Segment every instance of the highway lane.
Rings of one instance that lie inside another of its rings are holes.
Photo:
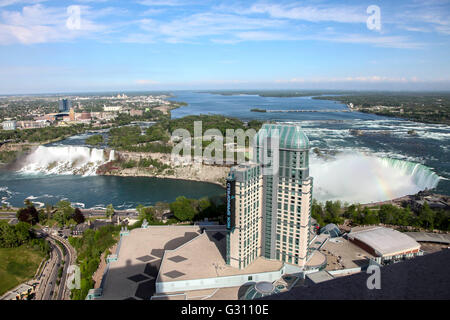
[[[40,300],[52,300],[55,291],[56,285],[56,281],[59,267],[61,263],[63,255],[60,247],[53,240],[49,240],[51,244],[52,248],[52,257],[49,265],[47,269],[47,273],[43,284],[42,282],[40,286],[40,290],[44,290]],[[44,288],[41,287],[44,284]]]
[[[57,296],[57,300],[63,300],[70,299],[70,290],[68,289],[66,284],[68,275],[67,272],[70,265],[74,264],[76,255],[75,250],[66,240],[58,236],[52,236],[53,240],[54,239],[63,245],[65,249],[65,255],[64,259],[65,263],[64,263],[62,276],[60,281],[60,285]]]

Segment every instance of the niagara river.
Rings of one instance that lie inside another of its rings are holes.
[[[246,121],[254,119],[266,121],[299,121],[310,142],[310,173],[314,180],[314,198],[320,201],[339,200],[355,203],[378,202],[416,193],[421,190],[432,189],[439,193],[450,194],[450,128],[444,125],[426,124],[356,112],[339,112],[348,108],[343,104],[326,100],[315,100],[310,97],[290,98],[276,98],[245,95],[226,96],[215,94],[179,91],[174,93],[174,100],[187,102],[187,106],[172,111],[173,118],[199,114],[221,114]],[[218,185],[208,183],[155,178],[99,176],[95,174],[98,167],[115,158],[115,152],[102,146],[93,148],[83,144],[89,133],[71,137],[65,140],[36,148],[23,162],[18,170],[0,172],[0,195],[2,203],[20,207],[26,198],[41,206],[46,203],[53,204],[62,199],[69,199],[74,205],[85,208],[103,208],[110,203],[119,209],[133,209],[139,204],[152,205],[159,201],[169,202],[182,195],[192,198],[223,195],[225,190]],[[319,112],[285,113],[257,113],[249,111],[255,108],[293,110],[298,109],[315,110]],[[321,110],[336,110],[337,112],[320,112]]]

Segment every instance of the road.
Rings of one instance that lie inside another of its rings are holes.
[[[67,273],[68,269],[71,265],[75,263],[76,255],[75,249],[68,243],[68,241],[58,236],[50,236],[55,240],[62,244],[64,246],[66,254],[65,257],[65,261],[59,289],[58,291],[57,300],[70,300],[70,291],[67,287],[66,283],[67,279]]]
[[[70,265],[74,264],[76,257],[76,253],[73,247],[64,239],[60,237],[51,235],[47,235],[47,236],[52,248],[51,257],[45,266],[42,273],[39,286],[37,287],[36,300],[70,300],[70,290],[66,287],[67,275],[67,271]],[[56,283],[58,278],[58,271],[62,265],[63,270],[59,285]],[[57,244],[60,243],[64,248],[64,250]],[[63,260],[65,264],[61,264]]]
[[[63,256],[61,248],[57,245],[55,241],[51,239],[49,239],[50,244],[52,249],[50,258],[43,270],[38,287],[36,289],[36,300],[52,300],[57,286],[56,283],[58,272]]]

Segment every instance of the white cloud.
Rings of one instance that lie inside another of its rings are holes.
[[[147,6],[180,6],[186,4],[184,1],[174,0],[140,0],[142,1],[137,1],[139,4]]]
[[[260,30],[270,28],[277,28],[285,24],[281,21],[270,19],[245,17],[229,14],[213,13],[209,11],[204,13],[195,14],[182,18],[178,18],[168,22],[163,22],[150,19],[145,19],[141,20],[141,28],[149,33],[155,38],[159,38],[165,41],[173,43],[191,41],[203,36],[221,36],[230,40],[236,40],[234,35],[238,32],[253,30]]]
[[[157,81],[145,79],[139,79],[141,80],[136,80],[135,83],[139,85],[150,85],[159,84],[159,82]]]
[[[397,24],[403,29],[410,31],[423,32],[434,32],[446,35],[450,34],[450,2],[447,0],[441,1],[439,0],[435,1],[416,1],[408,5],[405,9],[400,11],[400,13],[396,14],[392,22],[392,23]]]
[[[365,23],[367,19],[365,8],[361,6],[356,7],[352,6],[327,6],[323,5],[313,6],[280,5],[276,4],[254,4],[249,10],[250,13],[265,13],[275,18],[282,18],[307,21],[312,22],[318,22],[329,21],[343,23]]]
[[[27,44],[66,41],[72,40],[81,37],[89,37],[98,33],[105,32],[109,29],[107,26],[93,22],[92,17],[101,15],[102,11],[91,11],[89,7],[83,6],[81,8],[82,15],[81,18],[81,29],[77,30],[69,30],[65,24],[69,16],[66,8],[46,7],[40,4],[23,7],[21,11],[15,11],[5,10],[1,12],[2,23],[0,23],[0,44],[8,44],[17,42]]]
[[[13,5],[22,4],[35,4],[45,2],[48,0],[0,0],[0,7],[5,7]]]

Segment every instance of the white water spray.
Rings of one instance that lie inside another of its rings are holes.
[[[325,160],[312,155],[310,161],[310,174],[314,179],[313,197],[320,201],[335,200],[346,201],[352,203],[368,203],[388,200],[411,194],[414,194],[422,190],[435,188],[441,178],[427,167],[423,165],[406,161],[387,158],[381,158],[374,156],[369,156],[357,153],[350,154],[341,154],[330,160]]]
[[[18,171],[25,173],[65,174],[67,175],[72,174],[87,176],[95,175],[98,167],[106,162],[114,160],[115,155],[113,150],[108,153],[105,150],[85,147],[73,146],[65,146],[51,147],[39,146],[36,150],[25,159],[25,165]]]

